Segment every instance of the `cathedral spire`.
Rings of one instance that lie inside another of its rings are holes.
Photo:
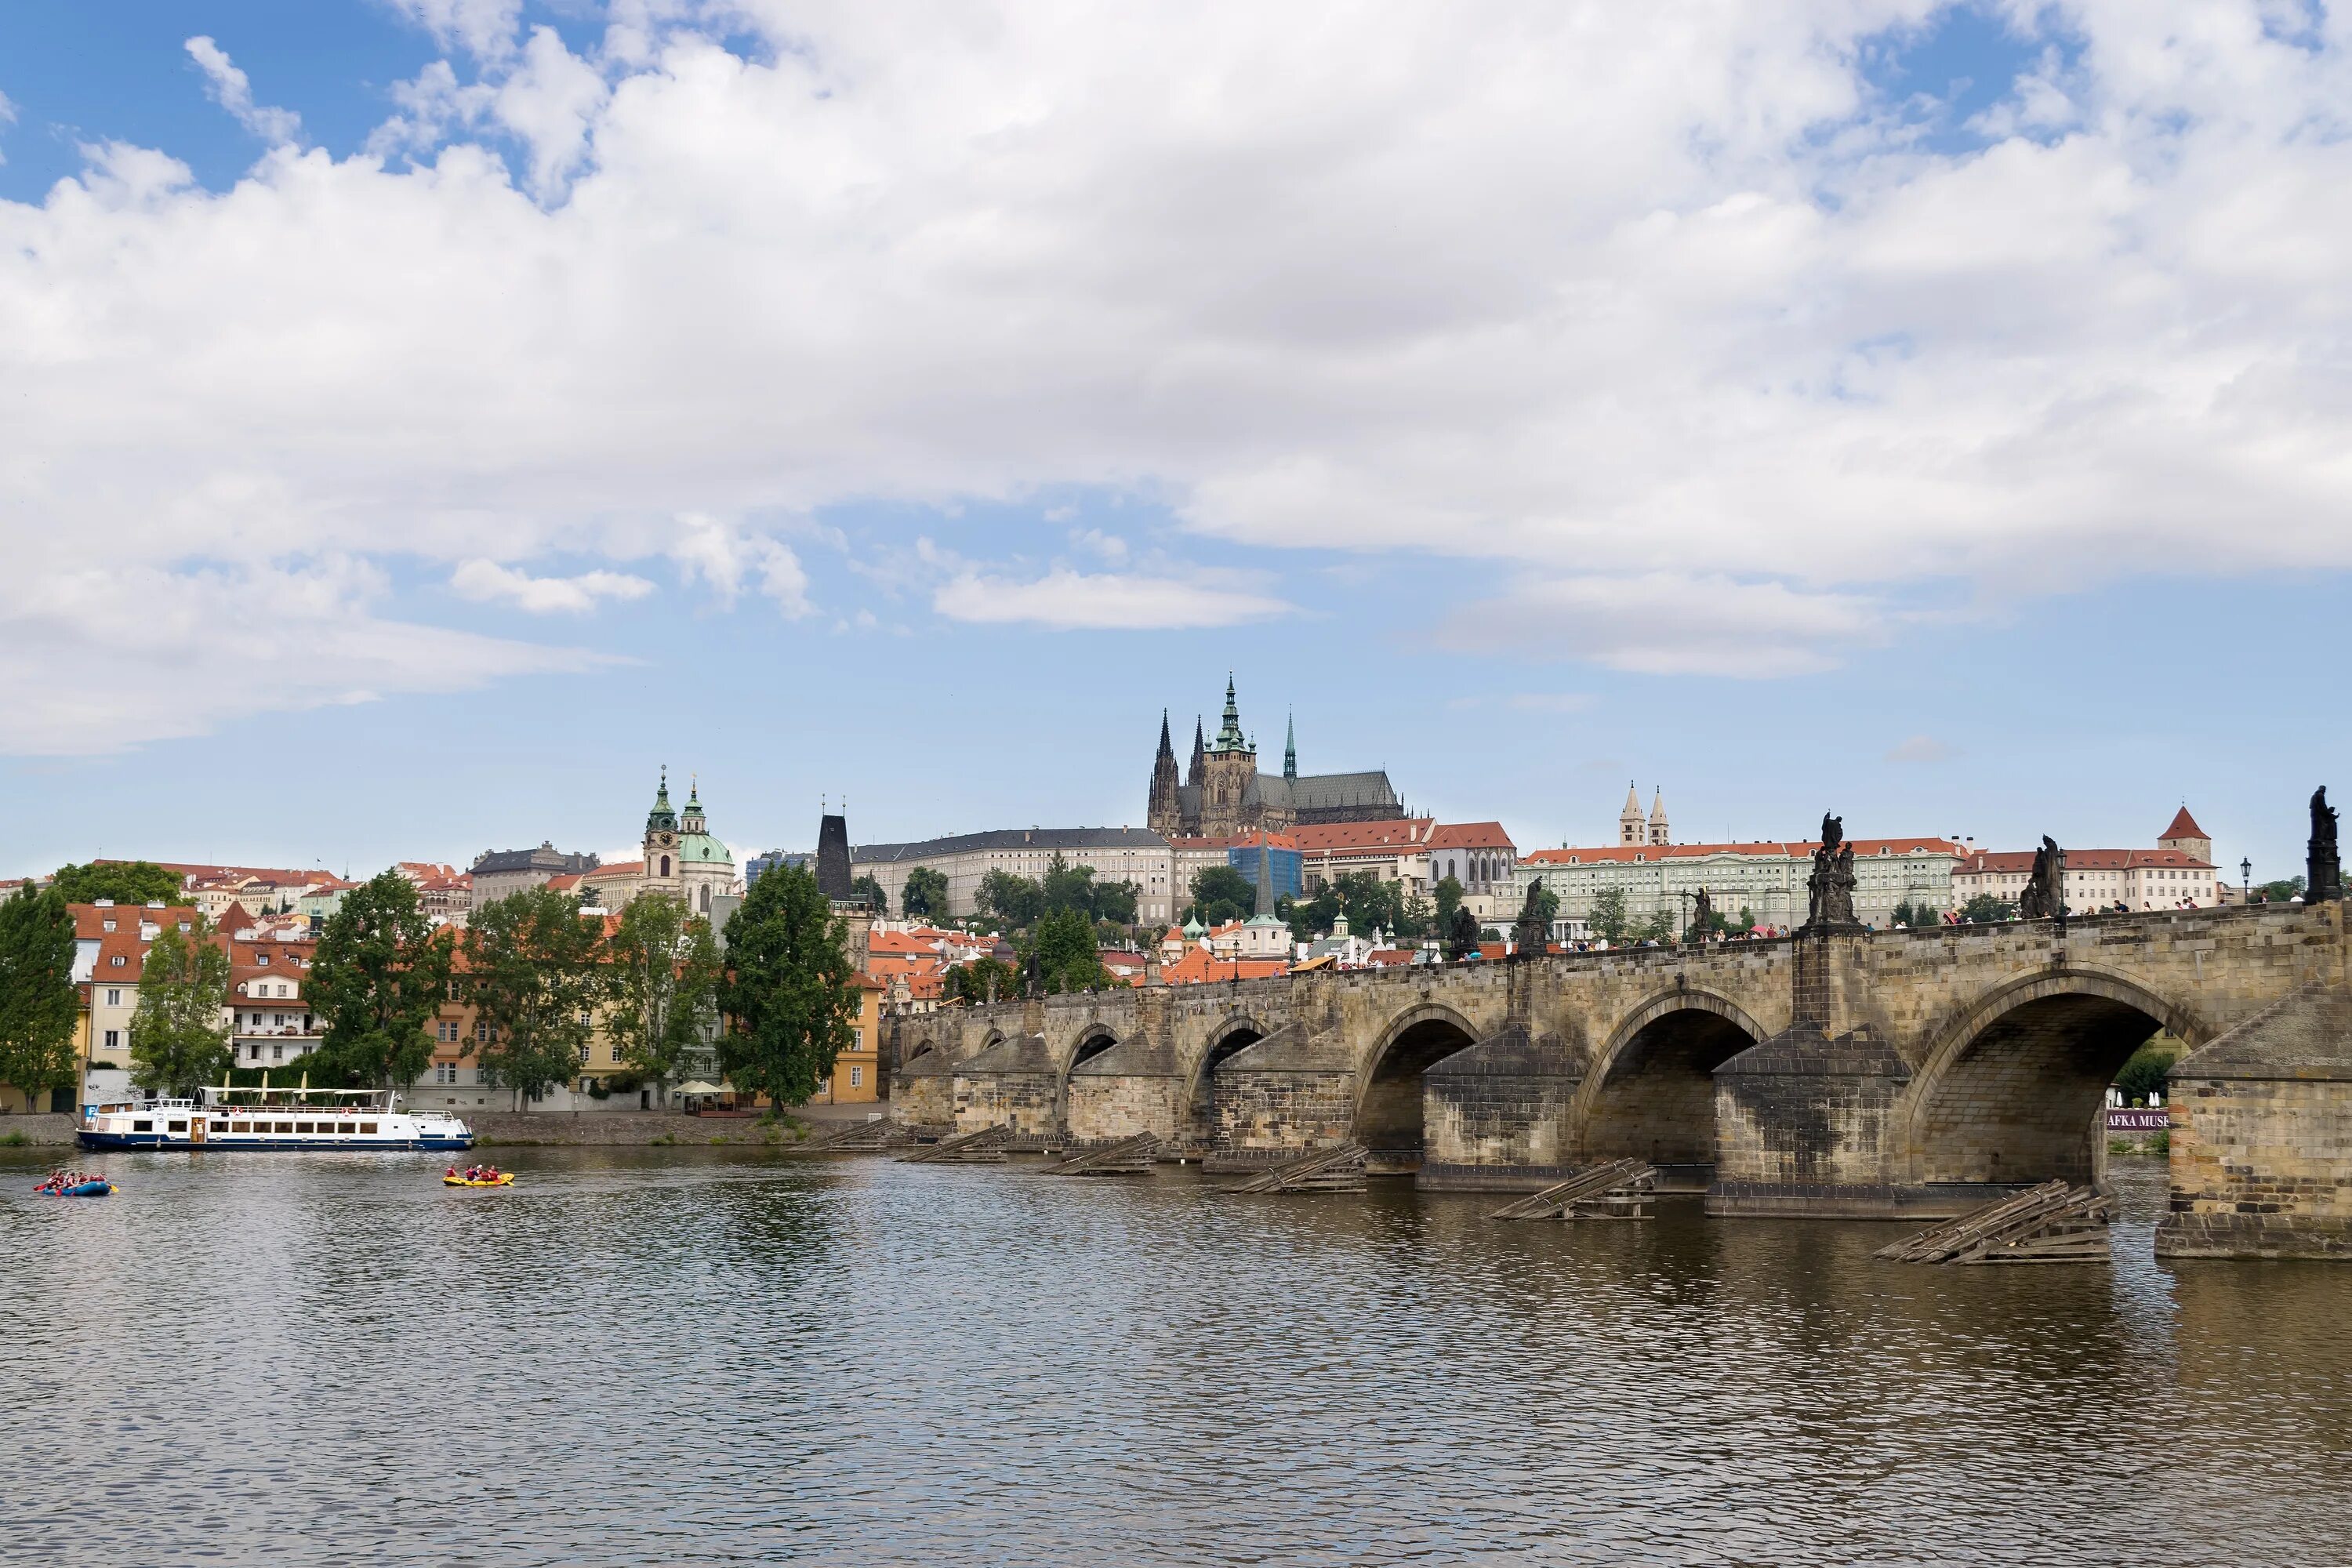
[[[1168,714],[1164,709],[1162,727],[1148,794],[1147,826],[1154,831],[1170,836],[1180,834],[1181,817],[1179,779]]]
[[[1297,777],[1295,729],[1295,710],[1287,716],[1286,745],[1283,773],[1286,780],[1295,782]]]
[[[1196,713],[1196,733],[1188,772],[1185,782],[1188,786],[1197,786],[1202,784],[1204,775],[1206,746],[1203,720]]]
[[[1219,752],[1249,751],[1249,744],[1242,731],[1238,712],[1234,682],[1230,673],[1220,732],[1213,748]]]

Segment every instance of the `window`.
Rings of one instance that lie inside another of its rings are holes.
[[[169,1122],[167,1130],[170,1133],[178,1134],[185,1134],[188,1130],[188,1122],[184,1120],[175,1120]]]
[[[590,1045],[583,1044],[578,1048],[579,1060],[584,1065],[590,1060],[591,1053]]]
[[[153,1125],[152,1120],[136,1120],[132,1125],[132,1131],[137,1132],[145,1132],[152,1131]]]
[[[111,966],[118,967],[125,966],[126,960],[124,955],[118,953],[110,956],[110,962]]]
[[[266,952],[257,954],[257,962],[261,966],[268,966],[270,962],[270,957]]]
[[[257,1062],[260,1060],[262,1048],[261,1044],[256,1043],[249,1047],[250,1059]]]
[[[110,1050],[117,1049],[120,1046],[121,1030],[110,1029],[104,1032],[104,1041],[106,1048]]]
[[[283,1059],[284,1047],[280,1045],[271,1045],[271,1059],[275,1061]]]
[[[373,1122],[362,1122],[358,1125],[361,1135],[372,1135],[377,1132],[377,1124]]]
[[[861,1087],[863,1082],[863,1066],[853,1066],[850,1070],[850,1087],[855,1088]]]
[[[108,988],[106,1000],[109,1006],[120,1006],[121,1003],[121,991],[118,988]]]

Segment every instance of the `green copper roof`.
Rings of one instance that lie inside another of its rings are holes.
[[[1211,752],[1246,752],[1251,749],[1240,727],[1234,683],[1230,674],[1220,732],[1210,747]]]
[[[648,815],[646,828],[647,835],[658,830],[676,830],[677,817],[667,796],[666,765],[663,769],[656,800]]]

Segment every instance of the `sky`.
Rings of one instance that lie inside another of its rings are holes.
[[[1520,847],[1609,841],[1628,783],[1664,793],[1677,839],[1805,837],[1831,809],[1858,836],[1944,833],[1995,847],[2147,846],[2182,803],[2258,880],[2298,871],[2310,789],[2352,774],[2338,685],[2352,556],[2352,19],[2317,4],[1866,0],[1089,5],[757,0],[16,0],[0,26],[0,876],[106,855],[367,870],[541,842],[609,852],[635,843],[658,769],[698,780],[716,832],[740,848],[811,846],[821,803],[845,803],[858,842],[1003,826],[1139,824],[1161,713],[1214,721],[1229,672],[1268,767],[1295,714],[1304,772],[1385,767],[1413,808],[1507,826]]]

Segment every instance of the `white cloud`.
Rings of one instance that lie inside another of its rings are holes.
[[[957,621],[985,624],[1025,623],[1058,629],[1160,629],[1225,626],[1281,615],[1291,607],[1283,602],[1220,583],[1108,574],[1083,574],[1058,566],[1038,578],[1025,582],[973,573],[957,577],[936,591],[932,605],[939,614]]]
[[[255,104],[247,75],[209,37],[198,36],[186,39],[184,47],[207,78],[209,94],[250,132],[272,146],[289,143],[299,136],[299,115],[291,110]]]
[[[634,600],[653,592],[653,584],[638,576],[599,570],[567,577],[536,577],[478,557],[460,563],[451,576],[451,587],[463,596],[477,601],[504,601],[532,614],[588,612],[603,600]]]
[[[1860,77],[1865,39],[1927,18],[1928,0],[1797,0],[1773,7],[1496,0],[1471,11],[1349,0],[1324,7],[742,0],[615,5],[603,47],[575,54],[506,0],[393,0],[458,59],[418,74],[375,146],[415,165],[278,146],[230,192],[201,191],[166,150],[105,145],[39,205],[0,204],[0,377],[13,395],[0,460],[0,540],[26,572],[152,571],[161,594],[200,570],[287,571],[294,551],[419,563],[673,560],[723,604],[752,591],[804,616],[809,583],[791,546],[729,519],[809,516],[842,501],[1007,500],[1083,486],[1147,494],[1261,571],[1290,544],[1470,557],[1529,587],[1497,602],[1533,648],[1637,668],[1811,669],[1868,643],[1923,584],[2043,592],[2116,579],[2352,567],[2352,44],[2337,23],[2278,37],[2256,0],[2179,8],[2079,0],[2001,13],[2053,52],[1976,121],[1984,151],[1934,153]],[[980,569],[924,579],[946,613],[1034,603],[1035,625],[1100,625],[1083,591]],[[1163,624],[1211,612],[1140,522],[1102,583]],[[292,140],[224,53],[191,39],[217,98],[273,142]],[[1695,584],[1715,618],[1648,582]],[[753,61],[719,47],[722,28],[751,36]],[[1454,616],[1456,640],[1509,646]]]
[[[1953,747],[1925,734],[1908,737],[1885,753],[1884,761],[1904,763],[1934,763],[1948,760],[1958,754]]]
[[[782,542],[754,533],[707,514],[685,513],[675,519],[676,531],[666,552],[687,581],[702,583],[728,608],[736,603],[747,583],[756,579],[757,591],[774,601],[785,616],[796,618],[811,613],[807,576],[795,552]]]
[[[1753,679],[1807,673],[1831,667],[1839,650],[1882,637],[1887,620],[1878,606],[1857,595],[1795,591],[1782,584],[1659,572],[1627,575],[1591,575],[1529,582],[1501,597],[1462,606],[1439,625],[1440,644],[1458,650],[1520,658],[1585,659],[1624,670],[1655,674],[1699,674]]]
[[[394,12],[431,33],[439,47],[462,49],[482,60],[502,60],[511,54],[520,27],[521,0],[384,0]]]
[[[148,567],[49,566],[30,577],[0,577],[0,726],[14,754],[66,755],[121,752],[151,741],[203,733],[221,724],[280,712],[404,694],[460,691],[520,675],[586,671],[614,661],[583,650],[535,647],[489,637],[385,621],[372,612],[383,586],[371,571],[350,561],[326,561],[293,569],[246,568],[173,574]]]

